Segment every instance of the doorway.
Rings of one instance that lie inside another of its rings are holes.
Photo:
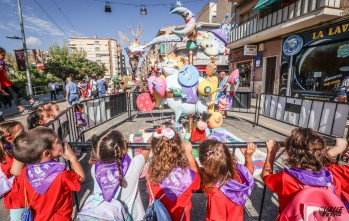
[[[271,58],[267,58],[266,65],[266,70],[265,87],[265,93],[268,94],[273,94],[274,90],[275,73],[276,69],[276,57],[269,57]]]

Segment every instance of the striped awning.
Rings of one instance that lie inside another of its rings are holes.
[[[276,1],[277,0],[259,0],[259,1],[254,8],[254,12],[256,13],[262,9],[268,6]]]

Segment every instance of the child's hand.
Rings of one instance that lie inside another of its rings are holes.
[[[184,141],[182,145],[183,145],[183,146],[186,156],[191,155],[192,155],[192,144],[189,142]]]
[[[336,145],[331,148],[329,148],[328,153],[333,157],[334,157],[341,154],[347,157],[348,157],[349,153],[348,148],[348,143],[346,139],[340,138],[336,138]]]
[[[252,142],[248,142],[247,144],[247,148],[242,148],[241,150],[245,157],[251,157],[256,150],[257,149],[257,145],[256,145]]]
[[[344,151],[348,146],[348,141],[346,139],[342,138],[338,138],[334,139],[336,140],[336,147],[344,149],[342,150]]]
[[[77,160],[77,158],[74,151],[70,146],[69,144],[65,142],[64,144],[63,151],[61,154],[62,157],[67,160],[72,161]]]
[[[275,154],[279,151],[280,147],[280,145],[273,140],[267,140],[266,143],[266,145],[268,153],[272,153]]]

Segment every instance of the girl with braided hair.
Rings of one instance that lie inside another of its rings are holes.
[[[115,129],[111,129],[102,133],[102,134],[92,141],[92,152],[89,162],[92,166],[91,173],[94,180],[94,194],[99,194],[105,201],[110,202],[113,198],[119,200],[127,211],[132,217],[134,221],[142,220],[144,215],[144,211],[138,187],[139,177],[142,172],[149,155],[149,150],[142,150],[140,154],[131,159],[131,158],[127,153],[127,144],[122,133]]]

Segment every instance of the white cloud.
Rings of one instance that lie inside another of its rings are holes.
[[[18,5],[14,2],[16,1],[10,0],[1,0],[1,2],[9,5],[12,7],[16,7]]]
[[[38,38],[31,36],[27,38],[26,37],[26,42],[28,46],[32,48],[36,48],[42,45],[42,41]]]
[[[48,34],[52,36],[58,36],[62,37],[66,35],[59,29],[54,26],[55,25],[51,23],[38,17],[29,15],[23,15],[24,19],[25,29],[36,33],[43,34]]]

